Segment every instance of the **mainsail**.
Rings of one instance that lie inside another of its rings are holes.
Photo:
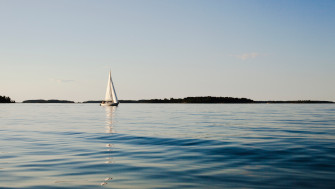
[[[112,79],[111,74],[111,70],[109,73],[107,88],[106,90],[105,101],[108,102],[118,103],[117,95],[116,94]]]

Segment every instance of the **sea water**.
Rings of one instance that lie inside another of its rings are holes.
[[[42,188],[186,188],[335,188],[335,104],[121,104],[117,107],[101,107],[97,104],[17,104],[0,104],[0,188],[19,188],[23,189]]]

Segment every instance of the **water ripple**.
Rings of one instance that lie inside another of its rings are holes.
[[[34,188],[152,188],[332,188],[335,184],[335,110],[333,105],[207,105],[122,104],[117,108],[104,108],[94,105],[71,105],[6,105],[2,111],[8,111],[9,116],[2,118],[0,146],[0,188],[12,189],[17,188],[27,189]]]

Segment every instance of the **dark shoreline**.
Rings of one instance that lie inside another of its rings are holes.
[[[0,96],[0,103],[14,103],[16,102],[9,97],[5,96],[4,96]]]
[[[278,101],[274,100],[264,101],[255,101],[251,99],[244,98],[224,97],[218,97],[206,96],[204,97],[187,97],[185,98],[155,99],[129,100],[119,100],[120,103],[156,103],[177,104],[175,103],[182,104],[324,104],[335,103],[335,102],[330,101],[312,100],[292,100]],[[66,100],[60,100],[54,99],[48,100],[39,99],[35,100],[26,100],[21,103],[101,103],[101,100],[93,100],[81,102],[77,102]]]
[[[175,98],[165,99],[160,99],[138,100],[121,100],[118,102],[123,103],[181,103],[186,104],[184,103],[201,104],[271,104],[269,103],[280,104],[286,103],[293,104],[316,104],[335,103],[331,101],[309,100],[303,100],[281,101],[276,101],[272,100],[268,101],[255,101],[250,99],[244,98],[222,97],[214,97],[208,96],[206,97],[190,97],[174,99]],[[86,101],[82,103],[101,103],[101,101]]]
[[[49,100],[37,99],[39,100],[26,100],[21,103],[75,103],[74,101],[62,100],[53,99]]]

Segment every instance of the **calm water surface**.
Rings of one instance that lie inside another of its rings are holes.
[[[0,188],[180,188],[335,188],[335,105],[331,104],[161,104],[120,104],[117,108],[101,107],[97,104],[17,104],[0,104]]]

